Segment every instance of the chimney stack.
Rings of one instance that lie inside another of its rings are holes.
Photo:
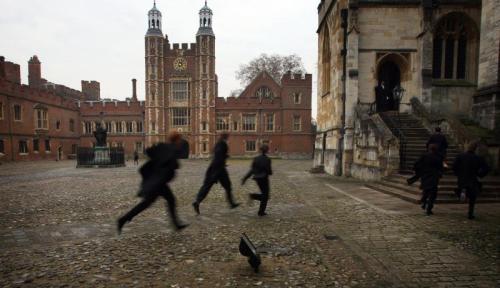
[[[28,62],[28,74],[29,72],[28,78],[29,82],[29,86],[33,88],[40,88],[41,84],[42,84],[41,75],[41,63],[36,55],[33,55]]]
[[[132,86],[133,90],[132,99],[134,101],[138,101],[137,96],[137,89],[136,84],[137,80],[136,79],[132,79]]]

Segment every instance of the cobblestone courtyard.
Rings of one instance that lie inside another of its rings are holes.
[[[72,161],[4,164],[0,168],[0,287],[348,287],[500,287],[499,260],[500,204],[479,204],[476,221],[467,221],[465,205],[436,205],[434,217],[426,217],[419,207],[363,187],[363,183],[307,173],[311,161],[273,161],[275,173],[271,180],[271,197],[266,218],[256,216],[257,204],[248,206],[246,194],[258,190],[252,180],[242,188],[239,181],[247,170],[250,162],[241,160],[229,161],[229,168],[236,196],[243,205],[235,210],[228,210],[221,186],[216,186],[202,205],[202,216],[196,217],[190,205],[200,185],[208,161],[184,161],[172,186],[178,201],[180,218],[192,225],[180,233],[174,232],[170,227],[162,199],[126,226],[122,235],[117,237],[115,220],[139,201],[135,196],[140,181],[136,166],[114,169],[76,169]],[[239,235],[246,232],[263,253],[263,263],[260,274],[254,274],[238,251]]]

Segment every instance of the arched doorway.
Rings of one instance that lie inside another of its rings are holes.
[[[179,158],[182,159],[187,159],[189,158],[189,154],[190,150],[189,142],[182,138],[181,143],[182,141],[181,146],[179,153]]]
[[[378,73],[378,85],[376,89],[376,100],[377,112],[382,112],[389,111],[398,110],[398,104],[394,97],[393,92],[394,88],[401,85],[401,72],[399,67],[394,61],[390,60],[386,60],[379,64]]]

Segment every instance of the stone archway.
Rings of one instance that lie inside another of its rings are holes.
[[[403,83],[409,80],[409,60],[408,62],[409,55],[402,55],[398,53],[385,53],[383,54],[378,54],[377,61],[376,77],[378,85],[376,89],[376,102],[377,112],[393,111],[399,109],[399,104],[394,97],[393,92],[394,88],[398,86],[404,86]]]

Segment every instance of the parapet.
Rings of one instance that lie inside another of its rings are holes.
[[[172,44],[168,44],[167,46],[167,50],[183,50],[187,52],[195,52],[197,44],[195,43],[174,43]]]
[[[290,72],[284,74],[281,80],[281,83],[283,86],[292,84],[293,85],[299,85],[312,86],[312,74],[294,74]]]

